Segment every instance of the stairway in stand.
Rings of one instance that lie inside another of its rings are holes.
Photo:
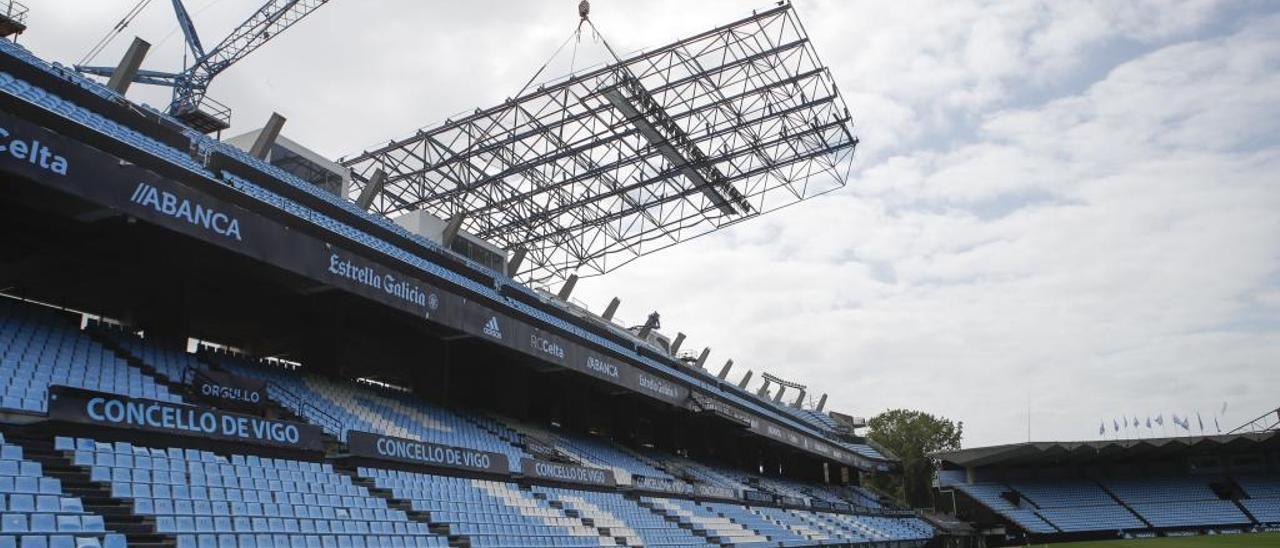
[[[1123,507],[1144,524],[1148,528],[1153,529],[1156,527],[1142,515],[1114,492],[1104,483],[1100,481],[1096,481],[1097,485],[1118,504]]]
[[[377,487],[374,480],[359,475],[357,471],[345,466],[335,466],[333,471],[350,477],[354,485],[365,487],[371,496],[379,497],[387,501],[388,508],[404,511],[407,517],[412,521],[428,524],[430,531],[434,534],[448,537],[450,547],[463,548],[469,548],[471,544],[469,538],[462,535],[452,534],[448,525],[431,521],[429,512],[425,512],[414,510],[411,502],[394,497],[392,491]]]
[[[170,393],[186,398],[188,389],[187,385],[183,384],[181,379],[174,380],[161,373],[143,360],[126,349],[117,341],[100,329],[90,328],[84,331],[87,335],[130,365],[150,377],[154,382],[167,388]]]
[[[131,502],[112,497],[110,486],[106,483],[91,481],[89,468],[73,464],[72,456],[67,452],[56,450],[52,441],[46,438],[14,435],[11,440],[23,447],[26,458],[40,463],[45,475],[60,479],[65,494],[81,498],[85,511],[104,517],[106,531],[125,535],[129,547],[160,548],[171,548],[177,545],[176,538],[158,533],[154,518],[136,515]]]
[[[689,521],[668,510],[643,499],[629,494],[627,498],[631,498],[636,501],[639,506],[648,510],[668,522],[675,523],[678,527],[688,530],[694,535],[706,539],[709,546],[728,546],[717,537],[711,537],[706,529],[696,527]]]
[[[615,535],[611,528],[602,524],[597,524],[594,518],[586,515],[580,511],[566,507],[562,502],[549,499],[544,493],[534,493],[529,485],[521,485],[520,490],[530,493],[533,498],[547,502],[548,506],[558,511],[565,517],[578,520],[584,526],[596,530],[600,536],[613,544],[605,544],[625,547],[634,545],[628,543],[631,539],[623,535]]]

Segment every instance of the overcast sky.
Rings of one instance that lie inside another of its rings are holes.
[[[732,380],[748,369],[765,370],[830,394],[832,409],[867,417],[890,408],[917,408],[966,422],[966,446],[1025,441],[1029,430],[1036,440],[1097,439],[1099,422],[1172,413],[1212,418],[1229,402],[1222,425],[1232,427],[1280,404],[1280,3],[1272,0],[1037,2],[798,0],[797,9],[854,113],[862,144],[845,190],[638,261],[607,276],[582,281],[576,296],[599,310],[615,294],[624,301],[619,315],[636,321],[659,309],[666,331],[690,333],[690,346],[712,346],[714,370],[729,357],[738,364]],[[576,25],[576,0],[536,1],[332,0],[330,4],[219,78],[210,94],[235,108],[235,132],[255,128],[275,109],[289,117],[286,135],[334,158],[406,134],[461,111],[493,104],[516,92]],[[657,46],[744,16],[766,4],[721,0],[597,1],[593,19],[617,50]],[[45,58],[77,62],[136,0],[42,0],[34,3],[24,43]],[[181,64],[181,41],[168,1],[156,1],[97,61],[114,65],[134,33],[157,46],[145,68],[171,69]],[[255,8],[259,0],[187,0],[208,45]],[[130,96],[161,105],[167,95],[137,88]]]

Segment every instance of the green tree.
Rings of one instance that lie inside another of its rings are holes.
[[[887,411],[871,419],[868,423],[869,429],[868,438],[892,452],[901,460],[903,469],[901,483],[887,481],[885,477],[876,478],[877,487],[894,493],[912,507],[928,507],[933,505],[931,485],[935,467],[929,455],[935,452],[960,449],[964,423],[922,412],[902,409]]]

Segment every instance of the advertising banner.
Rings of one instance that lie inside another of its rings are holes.
[[[506,455],[467,448],[453,447],[389,436],[349,430],[347,442],[351,455],[371,459],[478,472],[501,474],[509,474],[509,463]]]
[[[721,499],[738,499],[736,490],[730,488],[704,484],[695,484],[693,494],[698,497],[714,498]]]
[[[527,477],[562,482],[604,486],[616,486],[616,480],[612,471],[525,458],[521,460],[522,473]]]
[[[797,497],[783,496],[779,497],[779,501],[784,505],[795,507],[801,507],[806,506],[804,499],[799,498]]]
[[[685,482],[637,475],[632,475],[632,486],[636,489],[659,492],[683,495],[692,495],[694,491],[693,485]]]
[[[267,406],[266,381],[234,374],[229,372],[197,368],[193,368],[194,375],[188,391],[193,401],[201,401],[213,407],[246,413],[262,415]]]
[[[322,430],[314,426],[239,414],[183,404],[133,398],[60,386],[50,386],[49,391],[49,417],[54,420],[114,428],[181,436],[309,451],[323,451]]]

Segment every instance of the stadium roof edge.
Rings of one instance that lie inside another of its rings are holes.
[[[1272,446],[1280,445],[1280,438],[1276,437],[1277,432],[1239,434],[1074,442],[1028,442],[939,452],[929,455],[952,467],[972,468],[990,466],[1042,465],[1069,462],[1125,460],[1140,457],[1145,458],[1187,455],[1224,448],[1250,448],[1263,445]]]

